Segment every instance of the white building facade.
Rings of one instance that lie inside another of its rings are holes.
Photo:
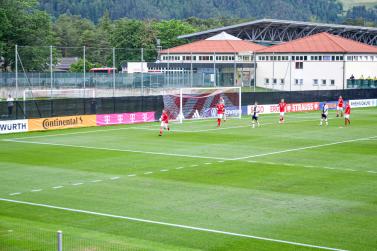
[[[256,59],[257,63],[256,78],[256,83],[257,87],[276,90],[288,91],[311,90],[331,90],[351,88],[349,79],[353,76],[356,79],[369,78],[374,79],[377,75],[377,47],[364,44],[326,33],[320,33],[314,35],[282,44],[269,47],[258,51]]]

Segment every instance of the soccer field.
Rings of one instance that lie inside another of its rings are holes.
[[[377,108],[353,109],[351,127],[343,128],[344,119],[335,117],[335,112],[330,112],[329,126],[319,126],[320,112],[292,113],[286,114],[286,124],[278,125],[278,114],[261,116],[262,127],[251,129],[249,117],[229,120],[217,129],[215,120],[188,121],[181,124],[171,124],[172,130],[158,138],[159,123],[29,133],[0,136],[0,250],[56,250],[55,231],[62,230],[64,235],[63,250],[257,250],[377,250]]]

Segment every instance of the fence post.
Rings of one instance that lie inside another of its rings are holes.
[[[83,64],[83,76],[84,80],[83,78],[84,82],[83,84],[84,94],[84,99],[85,97],[86,81],[86,48],[87,47],[83,46],[83,61],[84,59]]]
[[[58,232],[57,230],[57,250],[59,251],[63,251],[63,241],[62,236],[63,238],[63,233],[60,229]]]
[[[17,101],[18,97],[18,46],[16,43],[15,48],[15,76],[16,92],[15,98]]]
[[[53,48],[54,47],[50,46],[50,97],[52,100],[53,88],[53,55],[52,57]]]
[[[115,95],[115,89],[116,85],[115,76],[116,78],[115,71],[116,67],[115,56],[115,49],[114,46],[112,50],[113,54],[113,98]]]
[[[144,67],[143,69],[144,63],[144,50],[145,49],[141,48],[141,89],[142,95],[140,96],[144,96],[144,73],[143,71]]]

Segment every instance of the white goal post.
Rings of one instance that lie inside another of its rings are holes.
[[[199,88],[183,88],[179,89],[179,94],[164,95],[164,106],[169,114],[170,119],[178,121],[181,123],[185,120],[198,119],[208,119],[217,117],[216,105],[221,101],[223,101],[225,108],[225,114],[228,119],[229,117],[236,118],[241,118],[242,114],[241,99],[241,87],[214,87],[208,88],[203,87]]]

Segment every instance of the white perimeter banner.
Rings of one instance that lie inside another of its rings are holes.
[[[277,104],[269,104],[267,105],[258,105],[258,108],[260,112],[260,114],[264,114],[279,113],[279,108]],[[252,111],[253,105],[248,105],[247,108],[247,114],[250,115],[252,114]]]
[[[349,100],[351,108],[355,108],[368,107],[372,107],[377,106],[377,99],[363,99],[359,100]]]
[[[28,130],[28,120],[12,120],[8,121],[0,121],[0,134],[15,133],[23,132],[27,132]]]
[[[318,102],[306,102],[304,103],[288,103],[286,107],[286,112],[300,112],[315,111],[320,109],[320,103]],[[259,110],[260,114],[264,114],[279,113],[280,112],[278,104],[272,104],[268,105],[258,105]],[[252,105],[248,105],[248,114],[249,116],[252,112]]]

